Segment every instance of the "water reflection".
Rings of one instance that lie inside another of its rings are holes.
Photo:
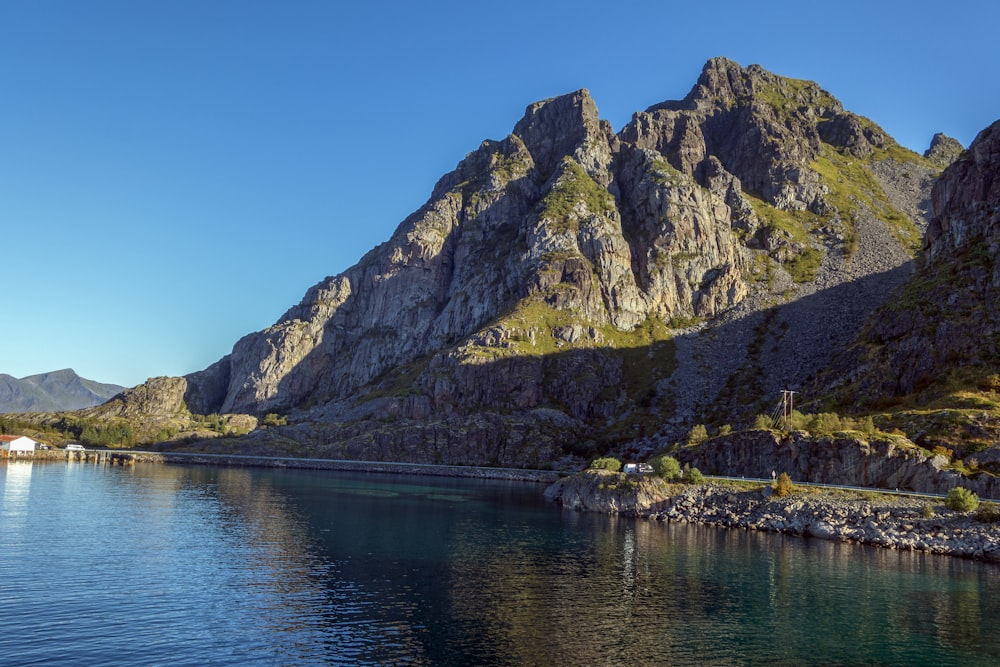
[[[55,589],[44,576],[3,579],[6,612],[46,618],[55,625],[25,642],[12,635],[0,638],[0,651],[23,662],[53,660],[45,651],[73,651],[78,663],[141,664],[169,646],[173,664],[351,664],[476,665],[709,664],[997,664],[1000,654],[992,628],[1000,617],[998,569],[967,561],[764,534],[564,512],[540,500],[541,487],[512,483],[257,470],[171,467],[2,466],[0,561],[27,562],[40,556],[60,568],[79,561],[110,568],[78,570]],[[136,625],[143,627],[143,646],[132,644]]]

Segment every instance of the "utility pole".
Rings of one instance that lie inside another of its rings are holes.
[[[790,429],[790,423],[794,407],[794,395],[799,392],[788,390],[782,390],[783,402],[782,406],[784,429],[788,432]]]

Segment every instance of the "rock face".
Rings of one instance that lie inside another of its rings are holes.
[[[956,140],[941,133],[934,135],[929,148],[923,155],[932,162],[942,167],[946,167],[956,160],[961,154],[963,150],[961,143]]]
[[[0,374],[0,413],[72,410],[98,405],[123,390],[121,386],[96,382],[81,377],[71,369],[61,370],[17,379],[9,375]]]
[[[410,457],[459,457],[478,420],[494,420],[501,438],[466,451],[465,463],[526,459],[526,442],[545,441],[543,457],[585,456],[630,442],[657,442],[717,412],[743,414],[775,386],[795,384],[816,373],[902,280],[926,223],[921,214],[936,167],[897,145],[875,123],[851,113],[818,85],[717,58],[708,63],[688,96],[640,111],[618,134],[600,116],[586,89],[531,105],[506,139],[485,142],[438,181],[428,201],[357,265],[316,285],[271,328],[243,337],[219,363],[185,378],[184,400],[193,413],[283,413],[291,425],[253,434],[248,439],[291,438],[307,451],[353,451],[377,459],[404,450]],[[781,354],[771,352],[783,337],[809,342]],[[759,369],[773,366],[781,371],[763,376]]]
[[[950,373],[963,372],[979,382],[997,372],[1000,359],[1000,316],[995,305],[1000,302],[1000,192],[1000,121],[980,133],[968,150],[952,163],[935,183],[932,196],[933,217],[926,232],[923,261],[915,277],[872,320],[855,351],[834,367],[849,379],[845,391],[863,405],[867,401],[909,395],[933,384]]]
[[[949,459],[918,448],[905,438],[881,435],[865,439],[848,436],[819,438],[800,432],[782,436],[771,431],[759,430],[712,439],[699,447],[682,449],[676,455],[679,461],[699,468],[703,473],[712,475],[741,476],[768,479],[773,472],[787,472],[794,481],[888,489],[897,489],[942,494],[957,486],[963,486],[986,498],[1000,498],[1000,482],[992,474],[966,478],[956,471],[946,469]]]
[[[172,416],[182,411],[187,382],[184,378],[166,377],[157,377],[149,380],[145,383],[136,387],[124,390],[102,405],[85,412],[85,414],[96,416],[131,417],[138,416]]]
[[[994,258],[1000,245],[1000,120],[980,133],[966,152],[952,162],[950,166],[934,186],[932,200],[935,216],[927,232],[925,246],[931,262],[947,260],[968,247],[982,244],[985,251]],[[995,286],[1000,283],[995,275],[989,278]]]
[[[638,476],[626,477],[618,473],[602,470],[587,469],[576,475],[558,480],[547,487],[544,494],[548,500],[557,502],[567,509],[634,516],[647,515],[651,508],[664,502],[670,495],[672,490],[669,484],[661,478],[653,476]]]

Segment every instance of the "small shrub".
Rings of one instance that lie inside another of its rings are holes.
[[[923,506],[921,510],[921,517],[925,519],[929,519],[935,517],[935,512],[932,505],[928,503]]]
[[[1000,508],[996,503],[988,502],[982,502],[975,512],[974,519],[980,522],[987,523],[997,523],[1000,519]]]
[[[595,459],[590,465],[590,469],[594,469],[607,470],[613,472],[619,472],[622,466],[621,461],[613,457],[603,457]]]
[[[274,427],[287,425],[287,417],[273,413],[267,413],[261,423],[265,426]]]
[[[757,415],[753,424],[752,428],[756,430],[768,430],[773,429],[775,425],[774,420],[767,415],[760,414]]]
[[[686,469],[682,480],[691,484],[700,484],[704,483],[704,476],[697,467],[691,467]]]
[[[961,512],[971,512],[978,508],[980,503],[977,494],[969,490],[962,487],[955,487],[949,492],[945,501],[946,507],[951,510]]]
[[[951,461],[954,452],[950,449],[940,445],[934,447],[933,454],[937,455],[942,456]]]
[[[795,489],[790,477],[786,472],[782,472],[777,477],[772,486],[774,494],[779,497],[786,497],[792,494]]]
[[[724,424],[719,427],[718,434],[720,436],[724,436],[729,435],[732,431],[732,426],[729,424]]]
[[[985,391],[990,391],[1000,393],[1000,374],[992,374],[984,378],[980,383],[980,388]]]
[[[677,480],[682,478],[681,467],[678,461],[669,455],[665,455],[655,458],[652,463],[655,473],[664,479],[670,481]]]

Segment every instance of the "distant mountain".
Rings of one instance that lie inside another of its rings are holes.
[[[0,374],[0,413],[31,412],[48,412],[74,410],[95,406],[106,401],[123,390],[121,386],[96,382],[80,377],[71,368],[30,376],[18,379],[6,374]]]

